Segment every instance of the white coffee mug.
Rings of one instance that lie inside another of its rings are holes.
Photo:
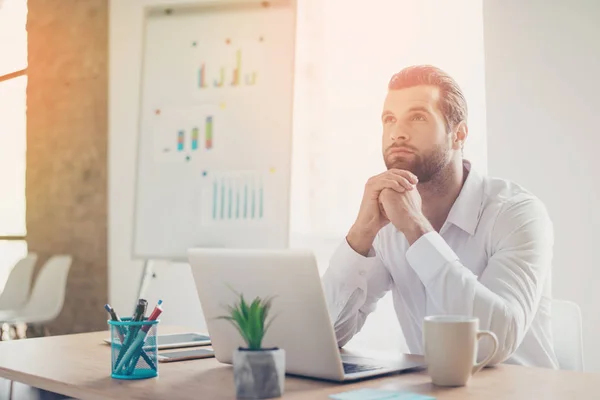
[[[466,316],[429,316],[424,318],[423,335],[425,350],[425,359],[433,384],[441,386],[464,386],[472,375],[480,370],[495,356],[498,346],[498,340],[494,332],[478,330],[479,322],[478,318]],[[476,363],[478,344],[479,339],[484,336],[489,336],[493,342],[493,350],[484,361]]]

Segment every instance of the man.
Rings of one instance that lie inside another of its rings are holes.
[[[558,368],[552,345],[550,310],[551,265],[553,241],[552,225],[544,206],[539,200],[514,183],[479,175],[463,157],[462,149],[468,135],[466,101],[456,82],[440,69],[430,66],[414,66],[402,70],[391,78],[382,116],[383,132],[383,157],[388,170],[368,180],[358,215],[345,240],[336,251],[323,278],[324,289],[339,345],[343,346],[360,330],[369,314],[387,291],[392,291],[396,314],[411,353],[423,354],[422,321],[426,315],[465,315],[479,317],[480,329],[493,331],[499,339],[499,349],[491,364],[506,362],[530,366]],[[479,359],[490,353],[491,344],[484,340],[480,344]]]

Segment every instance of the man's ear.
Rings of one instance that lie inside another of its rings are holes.
[[[465,143],[468,136],[468,129],[467,125],[465,121],[461,121],[454,130],[453,137],[453,149],[458,150],[462,149]]]

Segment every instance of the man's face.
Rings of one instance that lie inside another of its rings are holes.
[[[452,152],[452,136],[447,133],[444,117],[439,108],[440,93],[438,87],[426,85],[420,85],[413,87],[389,91],[384,102],[384,110],[382,114],[383,134],[382,140],[384,161],[388,169],[394,168],[412,171],[418,178],[420,183],[427,182],[449,163]]]

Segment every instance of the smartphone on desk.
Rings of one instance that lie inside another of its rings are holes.
[[[187,360],[207,358],[214,357],[214,352],[212,349],[200,348],[201,349],[183,350],[185,351],[168,352],[158,353],[158,362],[170,362]]]

